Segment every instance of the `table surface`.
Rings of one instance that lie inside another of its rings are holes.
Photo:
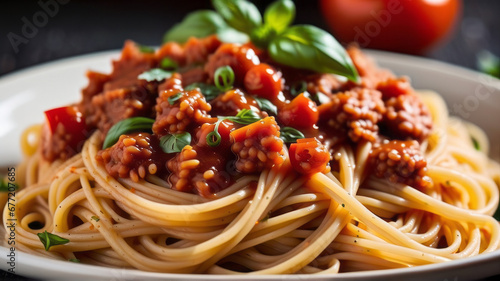
[[[50,61],[83,54],[107,50],[120,49],[127,38],[145,45],[160,45],[163,33],[174,23],[179,22],[186,13],[195,9],[210,8],[209,1],[192,0],[188,1],[138,1],[58,0],[58,9],[48,16],[45,24],[31,33],[29,38],[15,46],[7,35],[12,33],[21,35],[26,21],[32,21],[34,16],[44,9],[35,1],[10,1],[1,8],[0,15],[0,77],[24,68]],[[424,56],[472,69],[476,69],[476,53],[486,49],[500,56],[500,1],[486,0],[465,0],[462,18],[451,38],[448,42]],[[327,29],[325,22],[318,14],[319,8],[316,1],[303,1],[296,1],[298,13],[295,22],[311,24]],[[0,280],[29,280],[22,277],[10,275],[0,271]],[[262,10],[270,1],[258,0],[254,1]],[[500,275],[487,280],[497,280]]]

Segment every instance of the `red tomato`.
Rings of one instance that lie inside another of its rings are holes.
[[[45,111],[45,115],[51,132],[52,133],[56,132],[58,126],[61,125],[64,127],[64,130],[70,137],[69,145],[75,149],[79,143],[84,140],[88,137],[88,132],[84,117],[82,115],[74,106],[66,106]]]
[[[281,122],[286,126],[290,126],[298,129],[309,128],[316,124],[319,118],[319,113],[316,104],[308,97],[303,93],[293,99],[289,104],[285,104],[279,111],[278,114]]]
[[[422,54],[434,47],[448,36],[456,23],[462,8],[461,0],[320,0],[321,10],[325,19],[331,30],[339,41],[343,43],[356,42],[362,47],[414,54]]]
[[[292,166],[298,173],[309,175],[325,171],[328,171],[330,158],[330,154],[324,146],[315,138],[308,138],[306,139],[298,139],[296,143],[291,144],[289,151],[289,155]]]
[[[260,97],[265,98],[271,101],[275,100],[278,96],[282,90],[282,84],[281,73],[278,72],[273,68],[267,64],[262,63],[251,68],[246,74],[244,80],[244,85],[247,90],[249,94],[256,95]]]

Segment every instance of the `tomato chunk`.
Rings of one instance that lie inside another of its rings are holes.
[[[273,101],[277,98],[282,90],[282,84],[281,73],[276,71],[274,68],[267,64],[262,63],[251,68],[246,74],[244,80],[244,85],[248,93]]]
[[[293,99],[289,104],[285,104],[278,114],[281,122],[286,126],[290,126],[298,129],[305,128],[309,128],[316,124],[319,118],[319,113],[316,105],[304,92]]]
[[[295,143],[291,144],[289,151],[289,155],[292,166],[296,171],[302,174],[306,175],[310,175],[321,172],[326,172],[330,171],[329,162],[331,158],[330,154],[324,145],[319,141],[315,138],[308,138],[304,139],[300,139]]]
[[[63,126],[65,130],[64,130],[69,136],[68,143],[71,147],[76,148],[79,143],[84,140],[88,137],[88,129],[84,118],[81,112],[74,106],[66,106],[64,107],[60,107],[48,110],[44,112],[51,132],[53,134],[55,133],[59,124]]]

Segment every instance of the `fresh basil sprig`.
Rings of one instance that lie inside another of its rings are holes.
[[[154,119],[143,117],[134,117],[125,119],[113,125],[108,132],[104,141],[102,149],[106,149],[106,148],[110,147],[117,142],[120,136],[124,134],[136,131],[151,131],[152,126],[155,121]]]
[[[138,78],[139,79],[147,80],[148,82],[155,81],[161,81],[171,77],[173,73],[174,72],[164,70],[160,68],[155,68],[144,72],[139,75]]]
[[[217,12],[210,10],[201,10],[190,13],[186,16],[181,23],[174,25],[170,30],[166,32],[163,38],[163,42],[176,41],[174,42],[184,43],[191,37],[203,38],[216,33],[220,41],[235,43],[243,43],[248,41],[248,36],[230,27]]]
[[[218,88],[216,86],[204,83],[199,82],[195,82],[185,87],[184,90],[189,91],[198,88],[208,102],[214,99],[223,92]]]
[[[44,246],[45,250],[48,251],[53,246],[66,244],[70,242],[70,240],[61,237],[57,235],[45,231],[42,233],[38,233],[37,235]]]
[[[190,144],[192,138],[189,132],[182,132],[180,133],[169,134],[164,136],[160,139],[160,146],[165,153],[177,153],[182,151],[182,150],[185,146]]]
[[[260,109],[260,110],[265,111],[270,114],[276,116],[277,114],[277,106],[274,104],[269,100],[264,98],[256,97],[254,95],[253,99],[254,98],[258,105]]]
[[[296,129],[291,127],[284,127],[280,129],[280,138],[286,143],[292,143],[297,141],[297,139],[301,139],[305,137],[303,133]]]
[[[297,25],[286,29],[283,33],[279,35],[271,41],[268,47],[269,54],[274,61],[297,68],[301,68],[324,73],[333,73],[344,76],[351,80],[355,81],[359,80],[357,72],[350,58],[346,53],[344,49],[333,36],[319,28],[309,25]]]
[[[262,24],[262,17],[259,11],[256,6],[252,3],[248,1],[242,0],[212,0],[212,4],[217,12],[218,12],[227,23],[230,26],[234,28],[239,31],[250,34],[252,30]]]
[[[306,69],[318,72],[331,73],[347,77],[350,80],[357,82],[359,78],[357,71],[346,51],[331,34],[312,25],[302,25],[290,26],[295,16],[295,6],[292,0],[278,0],[269,5],[264,12],[264,22],[256,6],[247,0],[211,0],[216,12],[207,10],[195,12],[189,15],[179,24],[173,27],[164,37],[167,41],[173,40],[184,43],[190,36],[203,37],[213,34],[218,34],[220,40],[227,42],[241,41],[245,38],[250,38],[253,43],[263,49],[267,49],[269,55],[275,62],[301,69]]]
[[[218,121],[215,123],[214,130],[208,134],[207,133],[206,140],[208,145],[213,147],[214,146],[218,146],[220,143],[222,138],[218,131],[219,126],[222,121],[227,120],[240,124],[244,125],[248,125],[256,122],[262,119],[257,113],[249,109],[243,109],[238,112],[236,116],[218,116]]]

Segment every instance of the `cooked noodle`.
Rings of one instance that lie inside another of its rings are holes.
[[[153,174],[138,182],[127,179],[112,177],[95,158],[101,144],[99,132],[87,140],[81,152],[63,163],[57,162],[49,164],[31,149],[30,134],[23,134],[22,147],[28,158],[18,168],[18,177],[23,177],[24,188],[16,193],[16,246],[20,251],[62,260],[77,258],[83,263],[112,267],[135,268],[147,271],[163,272],[233,274],[245,271],[254,274],[324,273],[407,267],[444,262],[497,250],[500,246],[500,225],[492,216],[499,204],[500,166],[487,157],[487,140],[480,130],[465,122],[448,116],[444,102],[437,94],[426,92],[420,94],[433,116],[434,128],[424,147],[428,164],[428,175],[434,183],[434,188],[425,193],[412,187],[367,175],[365,171],[371,147],[369,142],[359,143],[355,149],[346,144],[333,156],[340,164],[339,172],[317,173],[310,177],[300,176],[292,170],[287,156],[284,164],[263,171],[259,176],[245,175],[211,199],[170,189],[169,183]],[[45,251],[36,234],[45,230],[71,240],[68,244]],[[471,133],[484,151],[477,151],[470,140]],[[3,213],[4,222],[10,217],[6,208]],[[27,129],[32,134],[39,134],[39,130]]]

